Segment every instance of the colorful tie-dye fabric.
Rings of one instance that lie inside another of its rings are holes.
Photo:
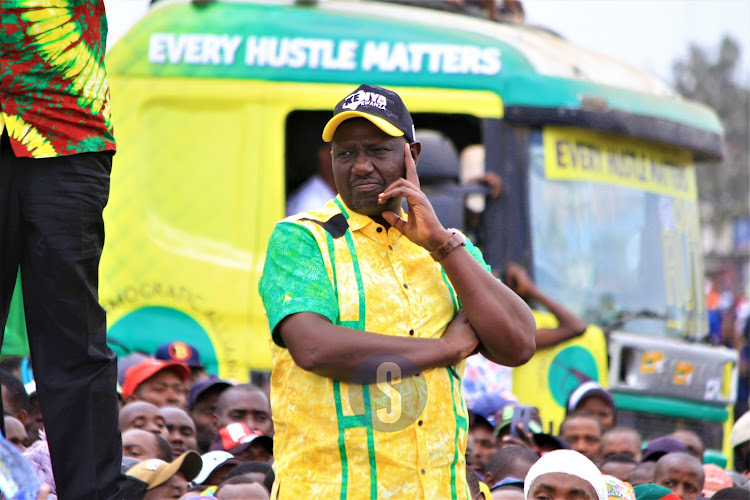
[[[39,158],[62,156],[86,152],[115,151],[115,144],[110,118],[109,90],[104,63],[107,31],[107,22],[103,0],[0,0],[0,44],[2,48],[2,64],[0,68],[0,130],[7,129],[15,156]]]
[[[434,369],[393,383],[399,384],[406,424],[398,428],[381,428],[372,416],[387,407],[389,401],[375,396],[376,384],[362,385],[342,383],[302,370],[294,362],[279,337],[271,342],[273,366],[271,396],[275,428],[274,449],[278,498],[402,498],[419,499],[466,498],[465,451],[468,429],[467,412],[459,385],[464,366]],[[347,210],[338,196],[320,211],[298,214],[278,223],[271,237],[264,270],[259,287],[272,331],[284,317],[299,312],[316,312],[335,324],[388,335],[438,338],[461,307],[440,265],[432,260],[428,253],[392,228],[386,231],[370,218]],[[479,250],[469,242],[466,248],[487,268]],[[338,228],[331,228],[330,221],[338,221]],[[327,221],[331,232],[322,226]]]

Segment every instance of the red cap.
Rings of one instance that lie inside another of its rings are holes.
[[[187,382],[191,374],[189,367],[182,363],[151,359],[145,359],[127,370],[122,387],[122,395],[125,400],[132,395],[140,384],[157,373],[165,369],[169,369],[175,372],[183,382]]]

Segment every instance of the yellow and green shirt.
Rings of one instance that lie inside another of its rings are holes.
[[[464,365],[432,369],[413,377],[390,376],[387,388],[377,384],[362,385],[324,378],[297,367],[274,328],[288,315],[312,311],[327,318],[334,324],[381,334],[438,339],[461,307],[443,268],[423,249],[392,228],[387,230],[367,216],[348,211],[338,196],[319,211],[297,214],[278,223],[270,239],[259,290],[265,306],[272,335],[272,357],[271,400],[275,428],[274,447],[277,498],[319,498],[468,499],[465,475],[465,452],[468,428],[467,411],[459,385]],[[466,248],[488,269],[479,250],[468,241]]]

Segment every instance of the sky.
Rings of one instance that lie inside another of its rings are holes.
[[[655,76],[667,83],[671,83],[671,68],[674,61],[687,56],[689,44],[694,43],[704,48],[712,55],[716,53],[724,34],[732,35],[741,45],[741,60],[737,80],[746,86],[750,86],[750,0],[523,0],[527,21],[550,28],[576,44],[626,62]],[[147,12],[149,0],[105,0],[108,15],[110,34],[108,42],[109,47],[135,22]]]

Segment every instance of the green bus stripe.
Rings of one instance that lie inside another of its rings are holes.
[[[458,459],[458,454],[459,422],[462,417],[457,412],[454,391],[454,385],[453,376],[449,369],[447,371],[447,375],[450,381],[452,401],[455,420],[456,420],[456,427],[454,439],[454,458],[451,464],[450,472],[451,478],[451,497],[453,500],[457,499],[456,480],[456,466]]]
[[[441,266],[441,271],[442,277],[450,293],[453,305],[454,312],[453,313],[454,316],[458,313],[458,302],[452,285],[446,275],[445,271]]]
[[[344,426],[345,418],[343,414],[343,409],[341,401],[340,385],[340,381],[333,381],[334,399],[337,413],[338,433],[338,443],[342,470],[341,491],[340,499],[343,500],[347,499],[348,477],[348,462],[346,453],[345,434],[346,427]]]
[[[626,410],[675,417],[686,417],[723,423],[730,417],[726,406],[714,404],[671,399],[666,397],[620,393],[613,391],[613,396],[617,410]]]

